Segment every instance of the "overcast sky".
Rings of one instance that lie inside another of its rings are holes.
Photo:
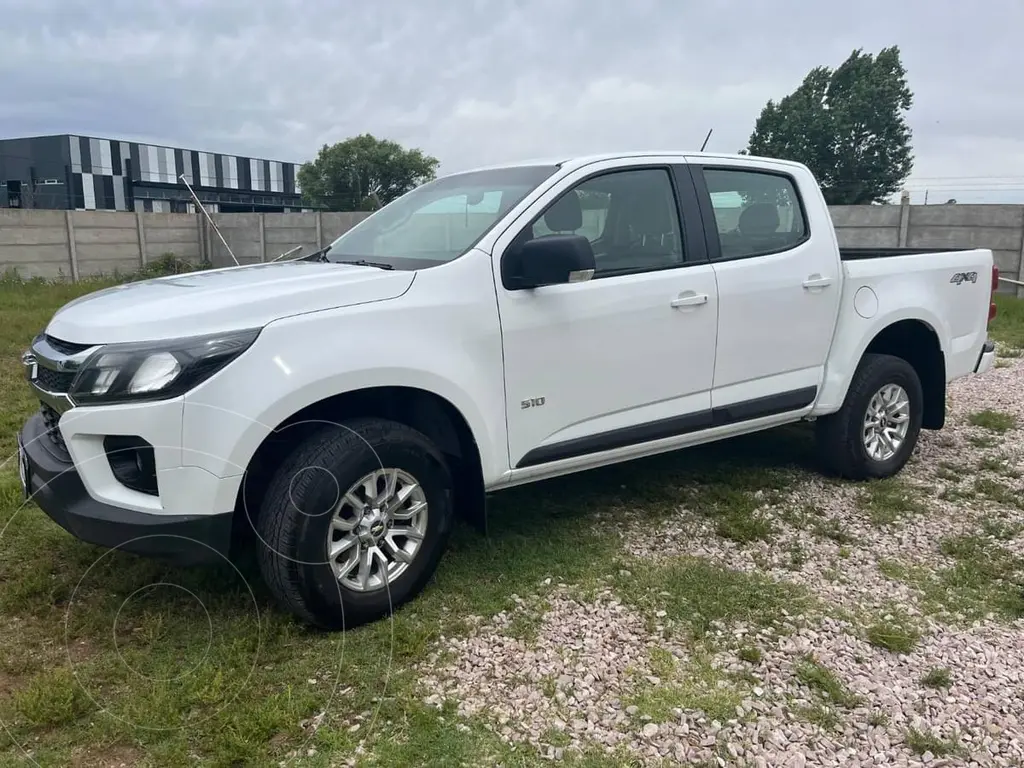
[[[916,102],[910,114],[916,160],[911,187],[942,199],[1024,199],[1024,1],[990,0],[973,4],[950,0],[862,0],[844,3],[807,0],[383,0],[361,3],[332,0],[0,0],[0,136],[73,133],[296,161],[309,160],[321,146],[365,131],[423,149],[441,159],[443,172],[509,160],[625,149],[698,149],[709,127],[715,127],[709,149],[733,152],[743,147],[765,100],[785,96],[817,64],[837,65],[854,49],[900,45]]]

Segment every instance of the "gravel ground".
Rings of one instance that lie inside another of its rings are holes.
[[[970,415],[986,409],[1012,415],[1024,425],[1024,360],[1012,364],[953,384],[946,429],[924,433],[914,459],[897,481],[917,503],[903,518],[880,525],[863,506],[864,487],[834,483],[810,474],[755,512],[775,529],[769,539],[738,543],[716,536],[714,523],[682,507],[655,527],[638,521],[623,532],[623,550],[635,562],[654,567],[685,555],[793,585],[811,595],[813,605],[770,625],[719,624],[698,641],[672,629],[672,615],[643,613],[617,596],[614,573],[595,594],[565,585],[539,586],[537,595],[515,599],[514,609],[482,621],[469,636],[446,640],[422,671],[426,703],[456,702],[460,716],[480,718],[503,739],[558,762],[578,750],[599,749],[654,765],[665,762],[755,766],[962,765],[1023,766],[1024,756],[1024,623],[968,604],[934,608],[926,587],[937,573],[953,573],[958,561],[939,547],[942,539],[965,536],[996,545],[1010,555],[1024,556],[1024,504],[1019,504],[1024,451],[1016,425],[1002,433],[969,424]],[[871,628],[909,628],[912,647],[894,650],[872,637]],[[898,577],[897,567],[929,575],[924,582]],[[987,483],[997,491],[971,493],[977,483]],[[527,624],[536,630],[524,639],[515,627]],[[972,589],[969,579],[956,588]]]

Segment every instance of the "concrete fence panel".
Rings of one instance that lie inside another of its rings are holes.
[[[840,245],[848,247],[898,247],[900,243],[901,211],[899,206],[841,206],[830,208],[830,212]]]
[[[262,261],[260,213],[230,213],[228,214],[213,214],[213,219],[239,264],[253,264]],[[212,229],[207,233],[209,244],[209,259],[215,267],[234,266],[229,253]]]
[[[322,244],[328,245],[368,216],[370,214],[363,212],[323,212],[321,216]]]
[[[144,262],[149,263],[168,253],[172,253],[177,257],[196,264],[203,261],[201,234],[197,224],[197,216],[190,214],[168,213],[146,213],[137,215],[137,221],[141,224],[142,242],[144,249]]]
[[[127,212],[99,211],[76,211],[70,213],[75,245],[73,254],[77,276],[135,271],[141,267],[136,214]]]
[[[72,273],[65,211],[32,211],[0,209],[0,273],[12,270],[24,277],[39,277],[46,278],[71,277]]]
[[[318,249],[317,220],[317,213],[263,213],[265,220],[266,261],[269,261],[297,247],[302,247],[301,251],[294,252],[293,257],[312,253]]]

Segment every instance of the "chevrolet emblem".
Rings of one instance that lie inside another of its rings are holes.
[[[32,352],[28,351],[21,356],[22,363],[26,370],[27,378],[31,381],[35,381],[38,374],[38,364],[35,356]]]

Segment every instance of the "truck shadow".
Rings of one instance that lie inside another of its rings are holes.
[[[795,481],[800,474],[818,472],[812,428],[802,424],[787,426],[552,479],[495,493],[490,497],[488,537],[497,539],[520,528],[525,520],[540,526],[546,518],[553,524],[593,514],[596,508],[627,508],[637,513],[646,510],[656,514],[666,505],[676,507],[694,493],[711,486],[728,486],[738,491],[766,490]]]
[[[813,435],[806,425],[795,425],[570,475],[496,493],[490,497],[487,536],[464,524],[458,525],[431,586],[413,604],[429,613],[433,604],[442,602],[459,611],[482,612],[499,607],[511,592],[527,589],[550,572],[568,580],[593,564],[593,558],[609,556],[607,530],[613,536],[632,521],[656,521],[678,513],[679,507],[728,502],[739,495],[784,489],[816,469]],[[285,621],[286,617],[274,607],[256,564],[256,542],[233,558],[233,564],[200,568],[182,568],[117,552],[108,553],[85,581],[92,583],[76,597],[89,603],[88,595],[117,600],[133,593],[141,584],[171,583],[202,596],[211,613],[223,612],[225,617],[254,610]],[[89,545],[65,539],[62,531],[53,530],[64,551],[62,569],[80,573],[103,552]],[[58,608],[71,596],[72,582],[50,594]],[[158,604],[169,597],[153,595]]]

